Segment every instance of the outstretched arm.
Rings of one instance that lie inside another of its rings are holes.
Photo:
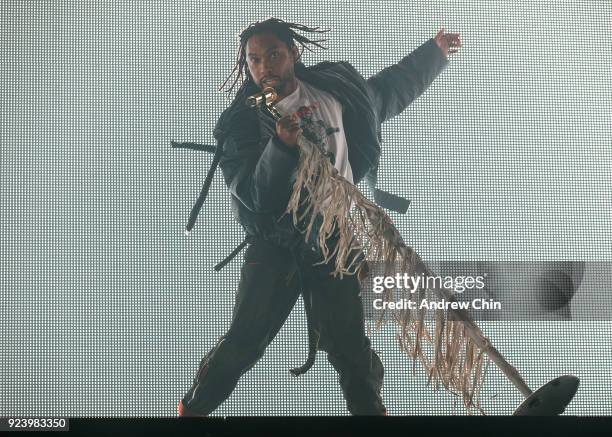
[[[375,105],[380,124],[399,114],[413,101],[421,95],[448,64],[448,54],[456,52],[461,45],[460,36],[456,33],[444,33],[443,27],[434,38],[430,39],[397,63],[384,69],[367,80],[370,94]]]

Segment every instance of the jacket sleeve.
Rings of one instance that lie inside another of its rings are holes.
[[[241,138],[239,133],[229,133],[222,141],[223,153],[220,164],[226,184],[233,195],[249,210],[256,213],[273,213],[277,215],[285,211],[292,189],[290,184],[292,174],[299,161],[299,153],[297,148],[291,149],[281,143],[277,136],[272,136],[262,151],[256,139],[250,138]]]
[[[413,101],[425,91],[446,66],[449,62],[433,38],[416,49],[397,63],[384,69],[367,80],[368,91],[374,103],[380,124],[399,114]]]

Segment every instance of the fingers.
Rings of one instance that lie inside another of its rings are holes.
[[[444,32],[444,27],[442,26],[438,32],[435,37],[439,44],[443,44],[449,47],[449,48],[454,47],[461,47],[462,45],[461,40],[460,33],[451,32],[447,33]],[[452,53],[456,52],[456,50],[448,52]]]
[[[445,33],[444,30],[445,28],[442,26],[436,35],[436,38],[443,38],[447,40],[448,41],[455,41],[455,40],[459,41],[460,39],[460,33],[450,32]]]
[[[279,118],[279,122],[287,124],[292,123],[296,123],[300,120],[299,119],[295,113],[284,116],[280,120]]]
[[[300,124],[296,122],[291,122],[288,126],[287,128],[290,132],[294,132],[300,129]]]
[[[299,128],[300,127],[299,118],[294,114],[290,115],[288,115],[278,120],[279,124],[284,128],[293,131]]]
[[[297,143],[297,139],[302,132],[300,125],[299,117],[294,114],[280,118],[277,122],[277,134],[282,142],[289,146],[295,146]]]
[[[461,40],[459,36],[455,36],[457,37],[450,37],[449,40],[449,44],[459,46],[461,46]]]
[[[448,51],[450,54],[458,52],[458,50],[462,45],[459,33],[449,33],[444,36],[445,38],[446,44],[449,50]]]

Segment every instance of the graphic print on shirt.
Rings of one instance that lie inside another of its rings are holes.
[[[295,114],[300,120],[300,126],[303,130],[303,136],[311,142],[320,146],[322,150],[328,150],[327,143],[327,137],[341,130],[337,127],[332,127],[328,125],[322,120],[314,117],[314,112],[319,108],[319,104],[317,103],[307,106],[300,106]],[[332,164],[335,164],[335,155],[329,151]]]

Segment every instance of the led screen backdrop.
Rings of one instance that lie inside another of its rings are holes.
[[[566,307],[539,320],[484,320],[478,324],[533,389],[564,373],[579,375],[582,385],[566,413],[578,415],[612,415],[610,291],[612,251],[612,39],[612,4],[606,1],[434,1],[132,2],[67,2],[3,1],[0,5],[1,60],[0,282],[0,415],[132,416],[176,416],[176,404],[189,387],[202,357],[228,328],[243,252],[218,273],[212,268],[243,240],[243,231],[232,215],[229,194],[219,170],[191,236],[184,236],[185,225],[213,156],[205,152],[170,148],[171,140],[213,144],[213,124],[228,102],[217,89],[234,66],[238,34],[248,23],[274,16],[289,21],[330,28],[328,49],[304,53],[304,63],[347,60],[367,78],[395,62],[444,29],[461,33],[463,46],[428,90],[397,117],[384,124],[379,187],[412,200],[406,215],[389,213],[406,240],[426,260],[442,269],[452,261],[560,263],[562,269],[577,269],[579,280],[568,283],[573,297]],[[311,371],[296,379],[287,370],[305,362],[307,347],[305,315],[300,300],[274,342],[215,415],[348,415],[335,373],[322,351]],[[466,414],[447,392],[432,392],[419,365],[413,376],[411,361],[399,351],[391,327],[370,335],[386,369],[382,398],[391,414]],[[523,397],[492,363],[481,399],[487,414],[511,414]]]

